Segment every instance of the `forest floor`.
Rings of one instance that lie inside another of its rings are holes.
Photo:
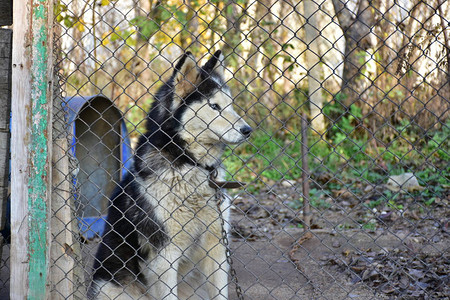
[[[348,193],[344,190],[332,190],[313,199],[311,238],[305,238],[302,222],[302,211],[297,202],[301,191],[301,182],[289,181],[265,186],[256,193],[235,196],[231,220],[232,230],[230,238],[234,265],[239,283],[247,299],[267,300],[312,299],[449,299],[450,290],[449,213],[449,191],[425,205],[423,200],[407,194],[398,195],[394,204],[379,193],[388,187],[381,185],[371,189],[362,187],[363,194]],[[0,299],[8,299],[9,246],[4,246],[0,273]],[[84,248],[85,257],[94,257],[97,241],[89,241]],[[230,299],[237,299],[233,283],[230,287]],[[85,260],[85,270],[90,270],[92,260]],[[300,240],[298,247],[292,247]]]
[[[345,190],[330,191],[333,197],[328,197],[326,193],[313,200],[313,215],[310,238],[305,239],[301,219],[302,210],[295,206],[301,191],[300,182],[288,181],[267,186],[251,197],[246,194],[235,198],[235,208],[232,214],[232,245],[239,282],[248,299],[400,299],[449,299],[450,292],[449,215],[449,193],[425,206],[423,199],[414,198],[413,193],[398,194],[394,203],[385,198],[382,192],[389,188],[384,185],[368,188],[361,194],[350,193]],[[301,244],[293,249],[298,240]]]

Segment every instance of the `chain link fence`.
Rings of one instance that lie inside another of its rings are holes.
[[[55,3],[57,65],[60,86],[55,89],[54,149],[60,156],[54,163],[54,178],[52,235],[56,246],[65,250],[63,255],[52,257],[53,299],[86,299],[86,295],[111,299],[449,299],[449,180],[450,8],[447,1],[398,1],[382,0],[224,1],[62,0]],[[231,143],[219,151],[201,139],[222,127],[216,143]],[[237,146],[230,136],[238,132],[247,135],[243,119],[254,129],[249,139]],[[221,178],[210,175],[218,165],[214,158],[223,150]],[[228,190],[229,200],[211,182],[227,187],[246,183],[245,187]],[[8,271],[7,251],[3,251],[2,272]],[[230,117],[232,108],[242,119]],[[216,50],[222,50],[223,63]]]

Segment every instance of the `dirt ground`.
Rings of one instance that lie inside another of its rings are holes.
[[[379,205],[376,209],[366,207],[367,201],[377,201],[376,191],[368,191],[360,196],[340,194],[337,198],[324,196],[316,200],[316,204],[313,208],[312,237],[304,241],[292,252],[293,246],[303,236],[301,208],[291,206],[300,195],[299,183],[290,182],[271,185],[256,194],[243,194],[235,197],[232,219],[231,246],[237,277],[246,299],[266,300],[315,299],[449,299],[450,290],[449,285],[450,256],[449,251],[449,196],[439,199],[431,206],[418,205],[417,199],[399,198],[396,207]],[[8,289],[2,284],[8,281],[9,247],[4,247],[0,277],[0,299],[8,299]],[[96,243],[92,241],[84,247],[85,257],[92,257],[95,252]],[[230,299],[238,300],[232,283],[230,289]],[[91,262],[87,261],[85,268],[90,269]]]
[[[294,207],[301,191],[299,182],[288,181],[267,186],[254,196],[243,195],[236,197],[234,212],[232,216],[233,246],[239,280],[250,299],[436,299],[450,299],[449,209],[449,192],[429,205],[423,205],[424,199],[410,197],[414,193],[398,194],[395,204],[380,196],[387,187],[382,185],[370,189],[366,187],[362,194],[340,190],[323,193],[312,201],[313,215],[311,229],[312,237],[305,240],[302,227],[301,207]],[[293,247],[299,239],[303,242],[292,251]]]
[[[300,268],[299,270],[292,262],[289,255],[294,242],[304,234],[298,229],[289,229],[279,233],[270,241],[236,242],[232,244],[235,254],[234,259],[240,284],[249,299],[275,299],[279,300],[296,299],[395,299],[400,295],[376,287],[361,274],[367,270],[373,271],[369,265],[359,265],[352,274],[348,274],[346,261],[355,258],[357,253],[368,251],[372,253],[388,253],[393,249],[398,249],[398,239],[406,240],[410,247],[420,247],[421,243],[416,243],[413,238],[409,239],[405,236],[397,236],[390,233],[368,234],[356,231],[348,231],[344,233],[313,233],[313,237],[305,241],[302,245],[294,254],[292,258],[298,261]],[[440,243],[429,249],[423,249],[423,252],[441,254],[448,245]],[[425,299],[445,299],[444,295],[448,295],[448,280],[446,288],[442,287],[442,294],[422,298]],[[369,279],[374,281],[377,276],[370,274]],[[421,299],[420,294],[410,299]],[[380,264],[376,270],[381,270],[381,262]],[[365,279],[355,280],[358,276]],[[373,260],[368,264],[377,262]],[[441,271],[447,272],[448,268]]]

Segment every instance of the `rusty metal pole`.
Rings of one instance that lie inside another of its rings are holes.
[[[299,260],[295,255],[295,254],[303,243],[311,238],[312,238],[311,227],[311,212],[309,194],[309,181],[308,150],[308,138],[307,134],[308,130],[308,125],[306,113],[302,111],[301,120],[301,131],[302,173],[302,182],[303,204],[303,233],[293,245],[289,253],[289,257],[299,270],[302,270],[301,262]]]
[[[301,118],[301,130],[302,136],[301,134],[302,146],[302,181],[303,203],[303,212],[304,230],[305,232],[310,230],[311,220],[311,212],[309,194],[310,190],[309,183],[309,176],[308,155],[309,151],[308,146],[308,136],[307,134],[308,130],[308,126],[307,117],[305,112],[303,112]]]

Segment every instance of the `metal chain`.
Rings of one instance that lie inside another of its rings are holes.
[[[221,221],[222,237],[223,242],[226,249],[226,258],[230,268],[230,273],[232,281],[235,283],[235,288],[237,296],[239,300],[244,300],[243,292],[241,287],[238,281],[237,273],[233,265],[233,261],[231,255],[230,245],[227,233],[225,229],[225,222],[222,211],[220,206],[222,202],[224,196],[220,188],[216,188],[216,202],[219,214],[219,217]]]

